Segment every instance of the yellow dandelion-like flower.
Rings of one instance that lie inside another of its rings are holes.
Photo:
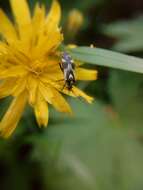
[[[12,102],[0,123],[0,132],[2,136],[6,138],[10,136],[16,127],[27,103],[33,107],[38,125],[46,127],[48,123],[49,114],[48,111],[48,105],[51,104],[56,109],[61,112],[71,113],[71,109],[69,105],[62,95],[62,93],[75,97],[82,97],[90,103],[93,99],[74,86],[71,91],[66,88],[63,89],[64,81],[64,77],[59,65],[61,57],[59,54],[59,50],[57,49],[63,40],[63,36],[60,30],[59,25],[61,14],[61,10],[58,2],[54,0],[48,15],[46,15],[44,6],[40,7],[37,3],[32,17],[26,0],[12,0],[10,1],[15,21],[13,24],[2,10],[0,10],[0,32],[2,35],[3,39],[0,43],[0,98],[9,96],[13,96]],[[79,67],[78,63],[75,69],[76,80],[95,80],[97,76],[97,72],[92,70],[87,70]]]

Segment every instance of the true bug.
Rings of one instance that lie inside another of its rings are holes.
[[[66,52],[63,52],[61,58],[61,60],[60,67],[64,74],[64,76],[65,84],[63,88],[66,86],[67,86],[68,90],[71,90],[73,86],[73,85],[75,82],[74,70],[75,68],[74,62],[70,55]]]

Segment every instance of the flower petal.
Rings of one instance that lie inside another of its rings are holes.
[[[35,76],[29,76],[27,82],[27,87],[29,94],[29,103],[32,105],[34,105],[36,101],[37,90],[38,86],[38,80],[37,82],[36,78],[33,77]]]
[[[33,17],[33,20],[35,16],[36,18],[36,14],[38,17],[38,13],[41,13],[43,19],[45,19],[46,13],[46,8],[44,4],[40,4],[38,1],[35,5]]]
[[[12,67],[7,69],[3,69],[0,74],[0,79],[9,78],[7,77],[12,77],[23,76],[27,74],[27,70],[26,70],[21,66],[14,66]]]
[[[46,78],[53,81],[64,81],[64,78],[63,73],[57,72],[58,73],[55,72],[51,73],[53,72],[49,73],[48,72],[44,74],[43,75],[42,77]]]
[[[39,91],[37,98],[35,106],[34,104],[34,109],[37,122],[40,128],[42,126],[47,127],[49,116],[48,105],[42,96],[40,92]]]
[[[51,87],[50,88],[53,94],[52,103],[52,104],[57,111],[68,113],[72,114],[72,111],[70,106],[60,93],[55,89]]]
[[[34,55],[36,57],[41,56],[54,49],[57,48],[63,39],[63,35],[61,33],[59,28],[58,27],[61,16],[61,9],[59,4],[57,0],[54,0],[52,4],[51,8],[47,17],[44,25],[40,36],[39,37],[39,41],[37,47],[35,48]]]
[[[9,19],[1,9],[0,11],[0,33],[2,33],[2,34],[6,39],[8,43],[12,41],[13,41],[17,40],[17,36],[16,31],[13,25]]]
[[[44,76],[44,74],[41,78],[41,79],[43,82],[44,83],[45,83],[52,86],[54,88],[64,94],[74,97],[76,97],[76,96],[72,91],[67,89],[68,88],[63,88],[65,84],[65,81],[63,80],[54,82],[49,79],[47,79],[49,78]]]
[[[76,72],[75,75],[76,76],[76,80],[96,80],[97,78],[97,71],[96,70],[92,70],[81,68],[77,68],[75,72]]]
[[[58,27],[55,33],[54,30],[51,34],[47,32],[44,33],[46,33],[45,37],[43,34],[43,39],[41,39],[39,40],[40,44],[37,45],[33,51],[33,55],[35,59],[39,57],[41,57],[45,55],[48,55],[49,52],[53,52],[60,44],[63,40],[63,36],[58,29]]]
[[[14,16],[16,20],[17,26],[18,24],[18,29],[21,40],[25,41],[29,41],[31,37],[32,33],[31,17],[27,1],[25,0],[12,0],[10,1]]]
[[[0,98],[3,98],[12,94],[14,90],[16,81],[16,79],[6,79],[5,81],[1,82],[0,87]]]
[[[45,100],[46,101],[51,104],[52,102],[53,94],[51,90],[48,85],[46,85],[42,83],[40,83],[39,87],[39,91],[40,91]]]
[[[2,119],[2,121],[0,123],[0,132],[1,136],[5,137],[3,138],[8,138],[12,133],[15,129],[20,119],[25,107],[27,100],[27,95],[25,92],[23,93],[14,99],[11,104],[6,113]]]
[[[42,7],[38,4],[40,3],[36,3],[34,10],[34,12],[32,20],[33,29],[35,29],[39,30],[39,24],[43,23],[41,24],[43,24],[45,15],[45,8],[43,5]]]
[[[47,68],[42,69],[44,70],[44,71],[42,75],[40,76],[43,78],[47,78],[47,80],[50,79],[48,80],[56,81],[61,80],[59,81],[64,80],[64,75],[60,68],[59,64],[56,64],[52,63],[54,64],[49,66],[48,64]]]
[[[45,83],[45,88],[44,86],[43,93],[41,92],[43,95],[46,101],[47,101],[52,104],[55,108],[56,109],[61,112],[72,113],[71,109],[69,105],[63,97],[58,91],[62,91],[63,87],[62,85],[61,87],[61,85],[51,81],[46,78],[41,78],[42,82]],[[68,91],[68,96],[70,93],[71,92],[71,96],[75,96],[71,91],[66,90]],[[50,95],[49,97],[49,93],[50,91]],[[45,89],[46,92],[44,92]]]
[[[79,89],[74,86],[72,89],[73,93],[78,97],[83,97],[88,103],[92,103],[93,99],[93,98],[89,96]]]
[[[0,42],[0,56],[5,56],[7,53],[6,45],[5,42],[1,41]]]
[[[47,26],[51,25],[50,26],[49,30],[52,31],[53,29],[54,28],[58,26],[61,19],[61,10],[60,5],[57,0],[53,0],[53,2],[50,10],[46,19],[47,25]]]
[[[26,88],[26,81],[27,83],[26,77],[20,77],[22,78],[18,78],[15,83],[15,87],[12,93],[13,96],[19,96]]]
[[[38,34],[39,35],[40,35],[42,28],[42,27],[44,24],[45,11],[45,7],[43,5],[42,7],[38,4],[40,3],[37,3],[34,10],[34,15],[32,19],[33,33],[32,38],[33,36],[33,46],[36,45],[37,45],[39,38]]]

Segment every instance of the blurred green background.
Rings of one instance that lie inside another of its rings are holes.
[[[92,105],[88,105],[80,99],[69,99],[75,114],[72,118],[56,112],[51,107],[50,112],[50,121],[47,129],[39,129],[34,118],[31,108],[27,108],[15,133],[9,140],[0,140],[0,190],[5,190],[9,189],[16,190],[36,190],[77,190],[81,189],[86,190],[143,190],[143,76],[139,74],[100,67],[95,67],[99,72],[98,80],[94,82],[90,82],[78,83],[78,85],[89,94],[95,97],[95,101]],[[63,12],[62,19],[62,27],[65,37],[65,43],[75,43],[78,45],[88,45],[93,44],[98,47],[106,48],[136,56],[143,57],[143,0],[74,0],[70,1],[64,0],[60,0]],[[73,9],[77,9],[81,14],[83,19],[74,32],[68,29],[69,19],[69,15]],[[9,103],[9,99],[0,100],[0,115],[3,115]],[[9,2],[0,0],[0,5],[11,17]],[[32,11],[35,4],[38,0],[28,0]],[[51,2],[50,0],[38,1],[45,4],[48,10]]]

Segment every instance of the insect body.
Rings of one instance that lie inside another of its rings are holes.
[[[60,62],[60,67],[64,74],[65,85],[64,86],[66,85],[69,91],[70,90],[71,90],[73,85],[75,82],[74,69],[75,67],[74,62],[70,55],[66,52],[63,52],[62,55],[61,64]]]

